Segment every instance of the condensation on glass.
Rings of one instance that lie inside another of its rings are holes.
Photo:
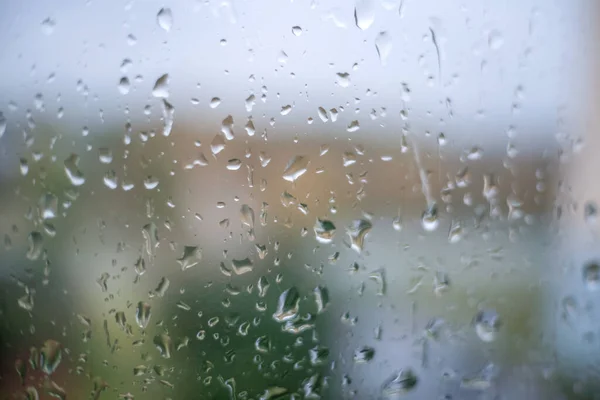
[[[598,252],[599,150],[597,33],[598,11],[596,1],[512,0],[502,2],[389,0],[325,1],[98,1],[26,2],[7,0],[0,18],[0,236],[0,394],[6,399],[241,399],[598,399],[600,369],[600,256]]]

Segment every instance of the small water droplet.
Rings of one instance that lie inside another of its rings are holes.
[[[297,37],[301,35],[303,32],[302,28],[299,26],[294,26],[293,25],[292,30],[293,35]]]

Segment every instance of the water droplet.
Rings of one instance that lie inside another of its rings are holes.
[[[352,133],[357,131],[360,129],[360,125],[358,120],[352,120],[347,127],[347,131]]]
[[[283,179],[290,182],[294,182],[307,171],[307,168],[310,162],[308,158],[304,156],[295,156],[289,161],[283,173]]]
[[[439,222],[437,210],[437,205],[433,204],[422,214],[421,223],[424,230],[430,232],[434,231],[439,227]]]
[[[156,178],[152,176],[149,176],[145,178],[143,182],[145,188],[149,190],[155,189],[159,184],[159,180]]]
[[[345,88],[349,86],[350,84],[350,74],[348,73],[337,73],[337,82],[340,87]],[[322,122],[326,122],[327,118],[326,111],[322,108],[320,106],[318,110],[320,114],[321,113],[321,109],[325,114],[325,120]]]
[[[73,153],[64,161],[64,166],[65,172],[72,185],[77,186],[82,186],[85,182],[85,178],[82,172],[78,168],[79,160],[79,156]]]
[[[596,291],[600,289],[600,265],[595,262],[590,262],[585,265],[583,269],[583,280],[586,288],[590,291]]]
[[[241,206],[240,211],[240,219],[243,226],[247,226],[248,228],[253,229],[254,228],[254,224],[255,218],[254,210],[246,204],[245,204]]]
[[[292,30],[293,35],[297,37],[301,35],[303,32],[302,28],[299,26],[294,26],[293,25]]]
[[[381,296],[385,295],[386,285],[385,277],[385,273],[384,269],[379,269],[374,271],[369,274],[369,279],[373,280],[377,285],[377,296]]]
[[[246,259],[234,259],[231,264],[234,271],[236,275],[242,275],[253,271],[254,265],[252,261],[248,258],[244,258]]]
[[[50,35],[54,32],[56,25],[56,21],[52,18],[48,17],[41,22],[41,26],[42,32],[46,35]]]
[[[225,144],[226,144],[224,135],[222,133],[218,133],[220,134],[215,135],[210,145],[211,151],[214,155],[216,155],[220,153],[225,148]]]
[[[26,256],[29,260],[37,260],[43,252],[43,237],[41,233],[37,231],[32,231],[28,236],[28,248]]]
[[[375,17],[375,8],[373,2],[370,0],[357,0],[356,4],[355,2],[354,17],[356,26],[362,30],[366,30],[373,24]]]
[[[245,128],[246,132],[248,136],[254,136],[256,130],[253,121],[250,119],[248,119],[248,120],[244,128]]]
[[[145,302],[141,301],[137,303],[135,318],[138,325],[141,329],[145,329],[149,322],[151,315],[151,305]]]
[[[163,136],[170,136],[172,129],[174,121],[174,114],[175,110],[174,106],[165,99],[163,99],[162,104],[163,126]]]
[[[293,286],[286,290],[279,296],[278,303],[276,311],[273,315],[273,317],[276,321],[281,323],[295,319],[299,311],[299,304],[300,298],[299,293],[296,287]]]
[[[323,365],[327,360],[328,355],[329,357],[330,352],[327,347],[319,346],[315,346],[309,350],[309,355],[310,361],[313,366]]]
[[[414,389],[418,382],[418,378],[411,369],[404,369],[399,372],[395,373],[384,382],[382,386],[382,394],[385,399],[395,400],[400,396]]]
[[[49,375],[56,371],[62,359],[62,345],[57,341],[49,339],[51,340],[46,340],[44,344],[40,350],[40,367],[43,372]]]
[[[152,95],[157,98],[169,98],[169,74],[162,74],[156,81],[154,86],[152,90]]]
[[[372,224],[367,220],[363,219],[360,219],[352,221],[351,225],[346,228],[346,232],[349,237],[350,241],[351,248],[360,254],[363,250],[364,246],[364,241],[366,237],[372,228]]]
[[[184,246],[183,253],[181,257],[176,260],[180,264],[182,271],[193,267],[199,263],[202,257],[202,253],[200,249],[196,246]]]
[[[319,107],[318,110],[318,115],[322,122],[327,122],[329,118],[328,117],[327,112],[323,107]],[[322,153],[321,155],[323,155]]]
[[[286,105],[281,108],[280,113],[283,116],[288,115],[292,110],[292,106],[290,105]]]
[[[229,159],[226,168],[231,171],[236,171],[240,169],[242,164],[242,162],[238,159]]]
[[[40,198],[38,202],[38,212],[41,218],[44,220],[56,218],[58,209],[58,197],[51,193],[44,193]]]
[[[156,347],[159,351],[162,357],[168,359],[171,357],[172,349],[172,340],[169,335],[165,334],[161,334],[154,337],[153,342]]]
[[[482,310],[477,313],[474,319],[475,330],[478,336],[482,341],[487,342],[491,342],[496,340],[499,329],[500,329],[501,323],[499,316],[495,310],[491,309]]]
[[[5,116],[4,116],[2,112],[0,112],[0,138],[5,134],[7,127],[7,120]]]
[[[598,214],[598,208],[595,202],[591,201],[589,201],[585,203],[584,208],[584,219],[586,223],[591,225],[596,223]]]
[[[323,313],[329,304],[329,292],[327,288],[322,286],[317,286],[314,290],[315,301],[317,310],[317,314]]]
[[[464,378],[461,380],[460,387],[468,389],[484,391],[490,388],[492,384],[493,379],[497,376],[498,372],[498,368],[494,364],[490,363],[472,377]]]
[[[125,95],[129,93],[130,89],[130,82],[128,78],[127,77],[123,77],[119,80],[118,87],[118,91],[123,95]]]
[[[491,30],[488,36],[488,44],[491,50],[497,50],[499,49],[503,46],[504,42],[503,36],[500,32],[496,30]]]
[[[331,243],[334,237],[336,229],[335,225],[331,221],[317,218],[316,222],[313,229],[314,229],[316,240],[321,243]]]
[[[400,216],[398,216],[394,218],[392,222],[393,229],[398,232],[402,231],[403,227],[402,220]]]
[[[122,311],[117,311],[115,315],[115,320],[120,329],[124,331],[126,330],[126,322],[127,324],[125,313]]]
[[[157,22],[160,28],[161,28],[165,31],[168,32],[172,29],[173,19],[172,12],[170,8],[161,8],[158,13],[157,16]]]
[[[380,62],[382,66],[387,66],[387,61],[392,51],[393,43],[391,36],[387,32],[383,31],[378,34],[375,39],[375,44],[377,52]]]
[[[104,164],[109,164],[112,162],[113,158],[112,152],[110,149],[106,148],[99,148],[98,151],[99,157],[99,161]]]
[[[221,103],[221,99],[218,97],[213,97],[210,102],[210,104],[209,102],[210,108],[214,109],[218,107]]]
[[[353,356],[353,361],[356,363],[366,363],[372,360],[375,354],[375,350],[371,347],[365,346],[356,349]]]
[[[221,132],[226,136],[224,137],[228,140],[233,140],[235,135],[233,129],[234,123],[233,116],[229,115],[222,121],[221,128]]]

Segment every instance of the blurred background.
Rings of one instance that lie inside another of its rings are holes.
[[[7,2],[0,17],[0,235],[0,398],[187,399],[597,399],[600,368],[599,325],[600,262],[597,258],[597,204],[600,194],[594,175],[600,168],[597,112],[597,5],[595,1],[509,0],[504,2],[391,0],[258,2],[225,0]]]

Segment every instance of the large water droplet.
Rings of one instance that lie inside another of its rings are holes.
[[[160,76],[156,81],[154,86],[152,90],[152,96],[159,98],[169,98],[169,74],[166,73]]]
[[[323,219],[317,218],[313,229],[314,229],[316,240],[321,243],[331,243],[334,237],[336,229],[335,225],[331,221]]]
[[[356,26],[362,30],[366,30],[373,24],[375,17],[375,8],[373,2],[370,0],[358,0],[355,4],[354,17]]]
[[[137,303],[136,312],[135,316],[136,322],[140,328],[145,329],[149,322],[151,315],[151,305],[145,302],[141,301]]]
[[[172,349],[172,340],[169,335],[165,334],[161,334],[155,336],[153,340],[154,345],[156,346],[160,353],[162,357],[168,359],[171,357]]]
[[[49,375],[53,373],[58,367],[62,359],[62,345],[57,341],[51,339],[46,341],[40,350],[40,367],[44,373]]]
[[[283,179],[284,179],[290,182],[294,182],[307,171],[307,168],[310,162],[308,158],[304,156],[295,156],[289,161],[283,173]]]
[[[37,260],[43,252],[43,237],[41,233],[37,231],[32,231],[28,236],[28,249],[26,255],[27,258],[31,260]]]
[[[161,8],[158,13],[157,16],[157,22],[160,28],[161,28],[167,32],[171,30],[173,22],[173,18],[171,9],[169,8]]]
[[[375,350],[371,347],[367,346],[363,346],[354,351],[353,360],[356,363],[366,363],[372,360],[375,354]]]
[[[200,249],[196,246],[184,246],[183,253],[181,257],[176,260],[180,264],[182,271],[193,267],[199,263],[202,257],[202,253]]]
[[[221,128],[221,132],[226,136],[224,137],[228,140],[233,140],[235,135],[233,129],[234,123],[233,116],[229,115],[222,121]]]
[[[64,161],[64,166],[65,172],[70,181],[72,185],[77,186],[82,186],[85,182],[85,178],[82,172],[78,168],[79,160],[79,156],[73,153]]]
[[[482,341],[487,342],[491,342],[496,340],[499,329],[500,329],[501,323],[499,316],[495,310],[491,309],[482,310],[477,313],[474,319],[475,330],[478,336]]]
[[[254,267],[253,262],[248,258],[244,258],[246,259],[236,259],[232,260],[232,267],[236,275],[242,275],[247,273],[252,272],[252,271]]]
[[[600,265],[595,262],[590,262],[585,265],[583,269],[583,280],[586,288],[590,291],[596,291],[600,289]]]
[[[175,110],[174,106],[165,99],[163,99],[162,103],[163,125],[163,136],[170,136],[173,127]]]
[[[375,44],[379,59],[382,66],[386,66],[387,62],[392,50],[393,42],[391,36],[385,31],[378,34],[375,39]]]
[[[415,388],[418,382],[418,378],[411,369],[404,369],[397,373],[395,373],[384,382],[382,386],[382,394],[385,399],[395,400],[404,394]]]
[[[351,248],[357,252],[357,253],[361,253],[363,251],[365,238],[372,229],[372,225],[370,221],[363,219],[359,219],[353,221],[350,226],[347,227],[346,231],[348,236],[349,236]]]
[[[432,204],[422,215],[421,222],[423,229],[430,232],[434,231],[438,228],[439,224],[438,214],[436,205]]]
[[[242,225],[246,226],[251,229],[255,228],[254,227],[255,217],[254,210],[246,204],[245,204],[241,206],[240,211],[240,218]]]
[[[130,89],[130,82],[128,78],[127,77],[123,77],[119,80],[118,87],[118,91],[123,95],[125,95],[129,93]]]
[[[284,322],[289,321],[295,318],[299,311],[299,304],[300,298],[299,293],[296,287],[293,286],[286,290],[279,296],[277,309],[273,315],[273,318],[278,322]]]
[[[317,310],[317,314],[323,313],[329,304],[329,292],[327,288],[322,286],[317,286],[314,290],[315,301]]]

